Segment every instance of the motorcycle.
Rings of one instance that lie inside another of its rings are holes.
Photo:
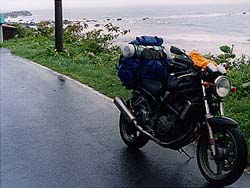
[[[231,84],[226,75],[225,69],[210,63],[204,68],[194,66],[193,60],[184,51],[172,46],[169,51],[176,56],[166,67],[169,75],[165,83],[155,80],[150,79],[140,80],[132,89],[132,96],[126,101],[121,97],[115,97],[114,103],[121,112],[119,124],[120,135],[125,144],[129,147],[138,149],[144,146],[151,140],[165,148],[184,151],[188,155],[182,148],[196,141],[197,143],[197,161],[200,171],[207,181],[213,184],[221,186],[229,185],[238,180],[244,171],[247,161],[247,146],[243,135],[238,127],[238,123],[225,115],[223,103],[225,97],[228,96],[232,89]]]

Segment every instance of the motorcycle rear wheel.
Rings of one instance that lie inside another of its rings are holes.
[[[237,181],[240,177],[244,171],[247,161],[247,148],[245,140],[239,128],[231,127],[213,127],[213,132],[215,140],[216,148],[216,157],[213,157],[211,150],[209,146],[208,135],[203,135],[199,140],[197,148],[197,160],[200,171],[207,181],[215,185],[221,186],[225,186],[230,185]]]
[[[141,148],[147,144],[149,140],[149,138],[145,135],[138,131],[134,125],[127,122],[127,121],[123,115],[121,113],[120,117],[119,128],[121,137],[124,143],[130,148],[136,149]]]

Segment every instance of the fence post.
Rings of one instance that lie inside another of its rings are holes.
[[[0,25],[0,44],[4,43],[3,42],[3,27],[1,23]]]
[[[1,25],[5,23],[4,15],[2,14],[0,14],[0,44],[4,43],[3,42],[3,25]]]

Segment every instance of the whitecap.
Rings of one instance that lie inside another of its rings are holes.
[[[129,25],[130,24],[136,23],[136,21],[132,20],[128,21]]]
[[[160,21],[158,21],[157,24],[169,24],[169,22],[165,21],[166,22]]]
[[[249,44],[250,43],[250,39],[243,41],[239,41],[239,43],[244,44]]]
[[[191,14],[175,15],[168,16],[156,17],[151,18],[155,20],[170,19],[178,19],[193,18],[197,18],[212,17],[217,17],[228,16],[228,13],[208,13],[210,14],[202,13],[194,13],[196,14]],[[232,15],[243,14],[241,13],[234,13],[236,14],[232,14]]]

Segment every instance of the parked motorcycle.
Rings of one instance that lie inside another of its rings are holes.
[[[232,88],[230,82],[226,76],[226,71],[222,66],[218,66],[210,63],[205,67],[196,66],[192,59],[182,50],[175,47],[171,47],[170,52],[176,56],[168,64],[164,66],[168,74],[167,79],[162,81],[151,79],[138,79],[133,87],[127,88],[132,90],[132,96],[126,101],[120,97],[114,98],[114,103],[121,112],[119,126],[121,138],[128,147],[133,148],[141,148],[147,144],[150,139],[164,148],[183,151],[183,147],[197,141],[197,160],[200,171],[207,181],[213,184],[224,186],[229,185],[237,181],[242,174],[246,165],[247,159],[247,148],[245,140],[239,128],[239,124],[234,120],[225,115],[223,104],[224,98],[229,95]]]

